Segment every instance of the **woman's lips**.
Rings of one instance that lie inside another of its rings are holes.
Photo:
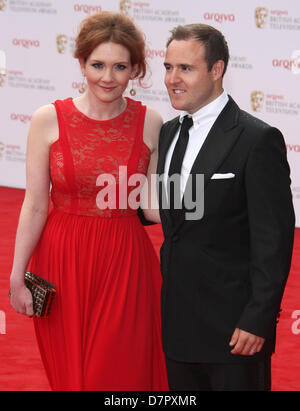
[[[100,86],[103,91],[108,92],[114,91],[113,90],[117,87],[108,87]]]

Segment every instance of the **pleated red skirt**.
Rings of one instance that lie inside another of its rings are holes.
[[[168,390],[164,358],[161,345],[160,314],[160,292],[161,278],[158,259],[148,236],[136,215],[113,218],[74,215],[54,210],[49,217],[29,267],[31,271],[54,284],[57,292],[49,318],[34,319],[36,334],[42,358],[51,386],[53,390]]]

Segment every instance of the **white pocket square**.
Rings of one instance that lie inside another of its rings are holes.
[[[235,174],[231,173],[215,173],[217,174],[212,174],[214,175],[210,178],[213,179],[225,179],[234,178],[235,176]]]

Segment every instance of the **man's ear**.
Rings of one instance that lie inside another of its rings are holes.
[[[220,80],[218,79],[222,78],[224,70],[224,61],[222,60],[218,60],[213,66],[211,71],[212,71],[213,76],[214,80]]]

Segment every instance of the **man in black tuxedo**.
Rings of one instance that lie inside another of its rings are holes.
[[[165,238],[161,249],[162,287],[162,333],[170,390],[270,390],[271,355],[274,350],[276,325],[282,297],[290,268],[295,223],[290,186],[290,173],[283,136],[279,130],[241,110],[230,96],[224,92],[222,82],[229,56],[226,40],[218,30],[201,23],[176,27],[167,43],[165,84],[173,107],[182,111],[181,115],[163,125],[159,143],[158,171],[160,184],[160,216]],[[173,193],[168,189],[173,186],[167,180],[175,175],[180,175],[180,210],[176,206],[176,183]],[[204,195],[204,208],[200,205]]]

